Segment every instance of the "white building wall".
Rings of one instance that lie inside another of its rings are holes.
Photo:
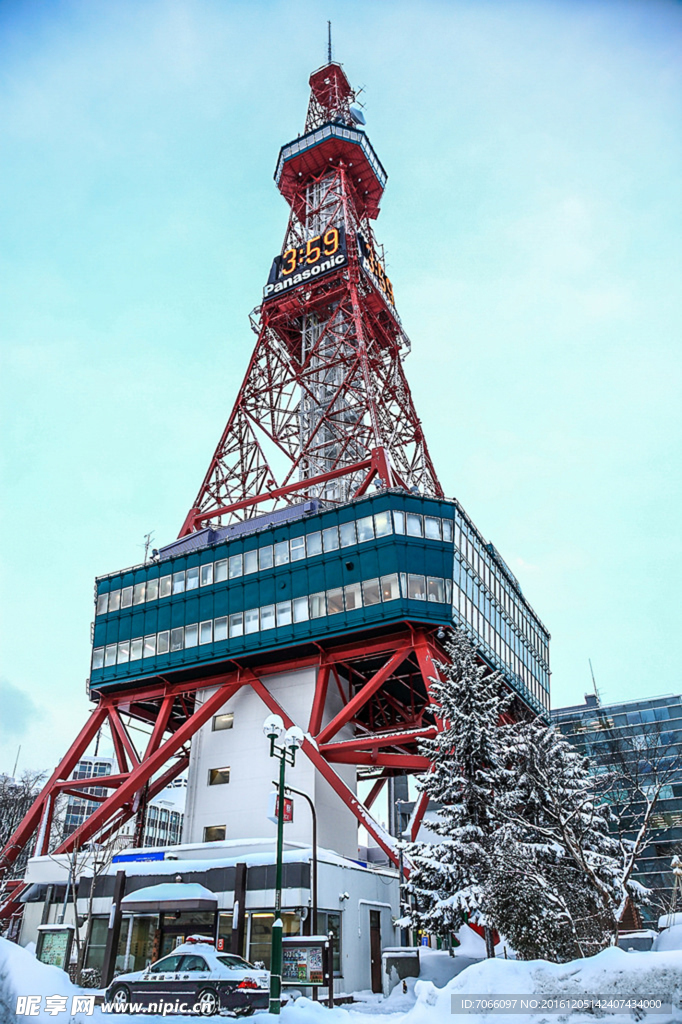
[[[183,843],[203,842],[206,827],[226,825],[226,839],[264,838],[274,840],[277,826],[267,818],[269,794],[273,791],[273,780],[278,777],[279,762],[269,756],[269,743],[261,729],[269,710],[254,691],[246,684],[218,713],[234,713],[234,728],[214,732],[211,719],[192,739]],[[287,781],[293,786],[309,794],[318,810],[318,845],[348,857],[357,857],[357,821],[351,812],[300,750],[294,768],[287,766]],[[317,668],[312,667],[262,678],[263,683],[295,723],[306,733],[312,706]],[[284,827],[287,841],[311,843],[311,817],[307,802],[295,797],[294,821]],[[344,701],[335,684],[330,682],[323,722],[329,721],[343,705]],[[209,769],[230,767],[229,784],[209,786]],[[354,766],[337,765],[336,771],[356,794],[356,770]],[[208,698],[216,689],[206,689],[196,694],[199,702]],[[347,726],[335,738],[341,740],[353,734]]]

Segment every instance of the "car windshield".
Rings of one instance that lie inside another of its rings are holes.
[[[248,968],[255,969],[251,963],[236,955],[221,955],[216,958],[222,964],[233,969],[239,969]]]
[[[149,969],[151,973],[173,972],[177,970],[181,957],[177,955],[172,955],[158,961],[152,965]]]

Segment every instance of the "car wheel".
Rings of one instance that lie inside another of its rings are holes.
[[[216,992],[211,989],[204,989],[199,994],[198,999],[199,1011],[202,1016],[207,1016],[218,1015],[220,1010],[220,1001]]]
[[[125,985],[119,985],[113,990],[110,1001],[116,1013],[128,1012],[131,998],[130,990]]]

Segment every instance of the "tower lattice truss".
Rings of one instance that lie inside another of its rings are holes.
[[[393,294],[370,220],[378,214],[377,194],[386,179],[380,164],[376,175],[361,150],[370,146],[353,121],[350,87],[338,64],[311,76],[312,92],[303,140],[329,134],[280,162],[282,171],[278,185],[292,207],[281,256],[276,259],[263,302],[250,319],[258,338],[237,399],[180,535],[211,525],[222,525],[309,498],[341,503],[364,491],[373,451],[384,456],[370,468],[384,486],[399,485],[426,495],[443,496],[402,365],[410,346],[393,303]],[[326,70],[331,83],[318,82]]]

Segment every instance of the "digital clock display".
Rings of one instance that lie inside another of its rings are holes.
[[[388,301],[393,305],[395,304],[394,295],[392,285],[390,280],[386,274],[382,263],[373,250],[362,235],[358,233],[357,237],[361,266],[370,277],[375,285],[382,291]]]
[[[268,281],[264,289],[264,300],[272,298],[332,271],[347,263],[347,257],[345,233],[342,228],[330,227],[323,234],[318,235],[295,247],[290,248],[274,259]]]

